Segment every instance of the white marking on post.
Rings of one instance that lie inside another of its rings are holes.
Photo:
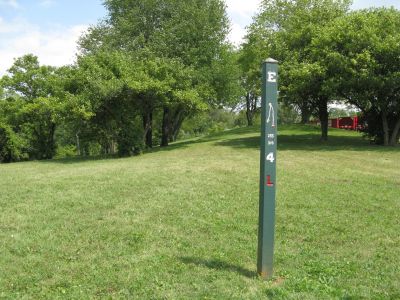
[[[275,72],[268,72],[268,77],[267,81],[272,83],[276,83],[277,81],[277,73]]]
[[[274,108],[272,104],[273,103],[269,103],[269,111],[267,120],[267,124],[271,122],[271,126],[274,127],[275,127],[275,115]]]

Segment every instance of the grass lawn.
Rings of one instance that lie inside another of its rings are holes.
[[[339,130],[331,131],[330,141],[325,144],[320,143],[316,127],[280,127],[279,132],[277,218],[274,280],[265,282],[255,274],[258,220],[259,133],[252,129],[239,129],[196,140],[177,143],[165,150],[157,149],[142,156],[124,159],[86,160],[60,160],[0,165],[0,299],[82,299],[105,298],[170,299],[400,299],[400,150],[369,145],[358,134]]]

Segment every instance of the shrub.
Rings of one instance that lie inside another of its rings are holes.
[[[371,109],[368,111],[364,112],[360,118],[359,122],[363,127],[362,131],[366,137],[368,137],[372,143],[379,145],[384,145],[384,133],[382,121],[381,114],[375,110]],[[394,128],[398,117],[393,114],[388,114],[388,122],[389,128]],[[390,131],[390,136],[392,133]]]
[[[64,146],[59,146],[57,147],[57,151],[55,157],[58,158],[62,158],[73,157],[77,155],[77,150],[75,145],[66,145]]]
[[[15,133],[10,126],[4,123],[0,122],[0,161],[5,163],[19,161],[27,158],[27,154],[24,152],[25,144],[22,138]]]
[[[117,137],[118,147],[118,155],[122,157],[127,156],[137,155],[141,154],[145,146],[143,140],[143,130],[140,125],[133,122],[128,123],[122,128],[120,130]]]

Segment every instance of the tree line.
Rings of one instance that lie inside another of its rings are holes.
[[[37,57],[29,55],[17,59],[2,80],[3,94],[0,109],[0,125],[3,162],[24,159],[48,159],[55,155],[57,144],[73,144],[82,156],[97,152],[107,154],[117,153],[122,156],[132,155],[158,144],[164,146],[175,140],[185,119],[213,107],[230,106],[229,101],[238,97],[238,67],[234,64],[235,54],[232,47],[227,41],[229,25],[224,2],[219,0],[165,0],[161,1],[149,0],[136,1],[118,0],[106,0],[104,4],[108,12],[107,17],[96,25],[91,27],[79,40],[80,52],[74,65],[56,68],[39,65]]]
[[[260,73],[259,62],[265,59],[265,53],[281,62],[280,89],[280,101],[295,108],[301,113],[301,123],[307,123],[313,115],[321,121],[321,140],[328,140],[329,103],[340,101],[353,105],[359,109],[366,124],[365,134],[377,144],[397,146],[400,135],[400,50],[400,12],[393,8],[375,8],[350,12],[351,0],[263,0],[260,10],[248,30],[246,40],[242,45],[240,59],[246,96],[249,118],[253,116],[257,109],[260,96]]]
[[[29,54],[16,59],[6,75],[0,79],[0,162],[6,162],[30,159],[52,159],[59,148],[70,149],[80,155],[105,154],[134,155],[156,145],[164,147],[176,140],[184,123],[215,109],[228,109],[235,114],[245,114],[247,125],[252,126],[259,113],[261,82],[260,64],[266,57],[273,57],[280,61],[280,100],[283,112],[299,114],[304,124],[314,115],[321,121],[321,136],[324,141],[328,138],[329,103],[338,100],[351,104],[360,109],[368,124],[366,134],[378,144],[397,145],[400,133],[400,60],[399,11],[391,8],[350,11],[350,0],[264,0],[247,31],[243,44],[237,48],[231,45],[227,38],[230,28],[224,0],[140,0],[105,0],[107,16],[81,36],[76,63],[58,68],[40,65],[37,57]]]

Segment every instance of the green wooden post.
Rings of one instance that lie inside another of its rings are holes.
[[[273,275],[274,234],[275,228],[275,209],[276,187],[277,128],[277,115],[278,105],[277,101],[278,91],[278,62],[270,58],[263,63],[262,70],[262,105],[261,130],[260,176],[259,220],[258,241],[258,250],[257,271],[260,276],[265,279],[270,279]]]

